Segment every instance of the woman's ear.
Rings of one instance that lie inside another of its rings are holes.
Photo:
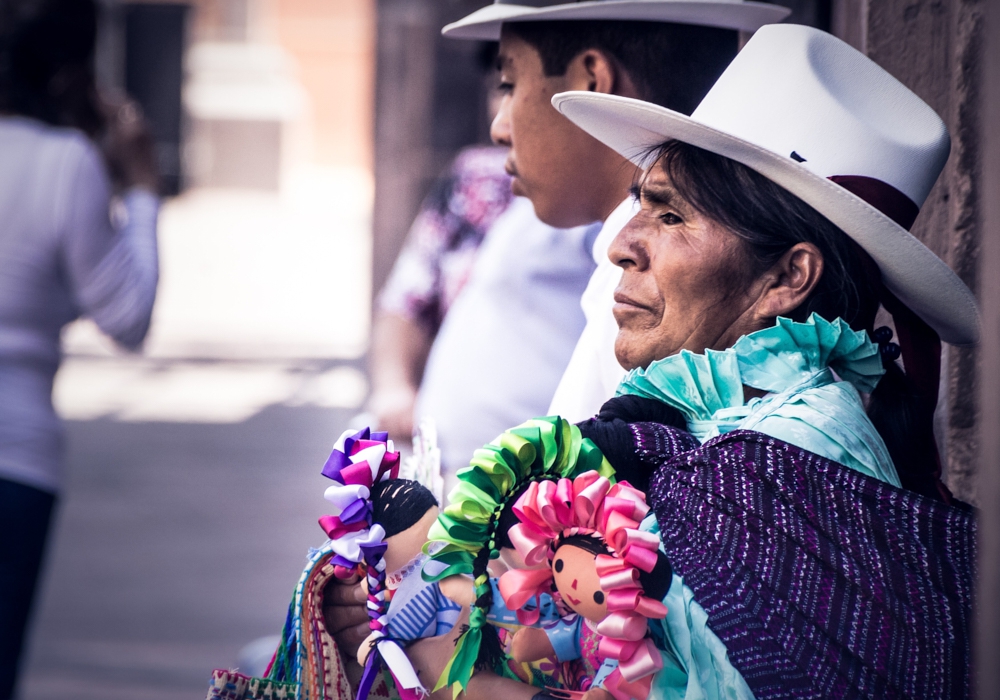
[[[759,319],[770,322],[780,316],[787,316],[806,301],[820,280],[824,269],[824,258],[818,247],[809,242],[800,242],[791,247],[763,276],[764,287],[755,307],[755,312]]]

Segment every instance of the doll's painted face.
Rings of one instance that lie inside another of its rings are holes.
[[[428,531],[438,517],[438,508],[434,506],[427,510],[425,514],[413,525],[403,531],[386,538],[387,549],[383,556],[386,566],[386,572],[390,573],[403,567],[419,554],[423,545],[427,541]]]
[[[558,547],[552,562],[552,570],[555,585],[567,605],[577,613],[592,622],[597,623],[604,619],[608,614],[605,594],[601,589],[595,563],[596,554],[571,544],[566,544]]]

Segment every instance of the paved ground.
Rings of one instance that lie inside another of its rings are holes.
[[[323,513],[321,466],[350,411],[306,407],[273,407],[237,424],[126,423],[104,419],[69,423],[70,483],[61,507],[23,691],[22,700],[177,700],[203,697],[210,669],[234,664],[240,647],[258,636],[278,633],[308,547],[323,540],[315,519]]]

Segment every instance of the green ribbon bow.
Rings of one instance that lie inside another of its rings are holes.
[[[485,546],[490,548],[490,559],[500,555],[495,540],[497,521],[512,496],[526,483],[547,479],[571,478],[593,469],[614,483],[614,470],[593,442],[583,437],[577,427],[557,416],[532,419],[507,431],[474,453],[470,465],[457,473],[459,483],[449,495],[449,503],[432,526],[423,550],[428,555],[434,543],[443,543],[425,565],[422,574],[424,581],[437,581],[456,574],[473,574],[475,560]],[[475,605],[470,613],[469,627],[457,640],[455,652],[433,690],[452,685],[455,697],[467,687],[479,655],[484,626],[488,624],[485,610]],[[475,594],[477,601],[490,590],[489,577],[481,574],[475,581]],[[427,574],[429,562],[436,562],[437,573]]]

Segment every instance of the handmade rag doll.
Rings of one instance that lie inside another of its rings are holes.
[[[339,577],[348,578],[356,571],[364,574],[367,587],[367,605],[372,633],[359,650],[359,660],[365,669],[357,693],[357,700],[366,699],[384,664],[392,675],[402,698],[427,694],[401,646],[408,641],[450,629],[457,617],[458,607],[433,590],[429,593],[435,604],[431,621],[409,613],[418,606],[413,603],[430,588],[416,575],[422,562],[420,549],[437,514],[436,501],[427,489],[413,481],[398,479],[399,457],[385,433],[371,433],[366,429],[360,432],[347,431],[340,437],[322,473],[336,483],[323,494],[337,512],[320,518],[320,524],[329,537],[334,554],[332,562]],[[404,590],[407,599],[399,601],[393,611],[392,592]],[[399,620],[395,626],[392,622],[394,612]]]
[[[499,558],[505,533],[500,531],[499,524],[526,486],[539,480],[575,477],[585,472],[595,472],[606,479],[612,479],[614,471],[594,444],[582,436],[578,428],[557,416],[530,420],[504,433],[475,453],[469,467],[458,472],[459,483],[450,494],[450,502],[431,528],[424,552],[430,555],[422,570],[425,581],[439,581],[457,575],[472,575],[474,589],[468,629],[459,638],[453,654],[434,690],[451,685],[456,695],[465,689],[474,670],[484,670],[515,677],[504,654],[496,629],[489,624],[488,616],[494,608],[494,590],[486,569],[491,559]],[[534,601],[539,615],[542,602]]]
[[[618,700],[644,700],[649,694],[653,674],[662,667],[662,660],[647,623],[648,619],[663,619],[667,611],[660,599],[665,595],[673,574],[655,535],[638,529],[641,521],[649,511],[644,494],[623,481],[615,485],[595,471],[574,477],[533,483],[512,508],[521,522],[510,529],[509,538],[527,566],[547,565],[544,569],[512,570],[500,577],[499,589],[508,607],[519,610],[519,620],[527,626],[538,622],[535,612],[520,613],[529,602],[554,588],[557,599],[575,614],[553,628],[521,630],[514,639],[514,656],[522,661],[555,652],[560,661],[582,658],[593,679],[577,688],[602,687]]]

